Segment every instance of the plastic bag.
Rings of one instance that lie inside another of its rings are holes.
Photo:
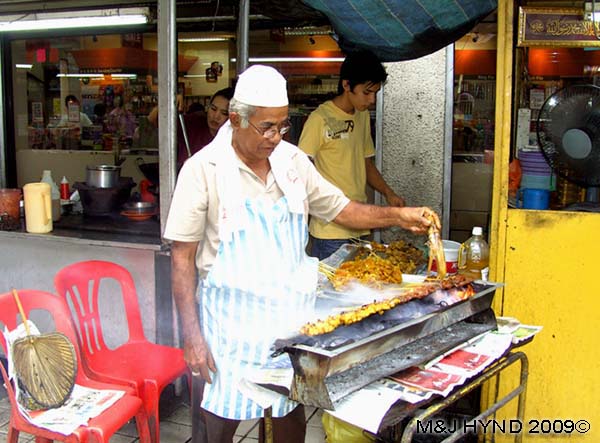
[[[518,159],[513,159],[509,164],[509,182],[508,186],[509,190],[509,197],[515,198],[521,182],[522,174],[520,163]]]
[[[326,435],[326,443],[372,443],[376,441],[375,438],[371,437],[366,431],[356,426],[350,424],[331,415],[326,412],[324,412],[322,416],[322,422],[324,431]]]

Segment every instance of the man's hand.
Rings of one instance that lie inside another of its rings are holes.
[[[184,345],[184,358],[193,375],[202,377],[206,382],[211,383],[210,370],[216,373],[216,366],[212,355],[207,343],[202,335],[195,296],[196,286],[196,271],[195,258],[198,242],[185,242],[173,241],[171,248],[171,258],[172,270],[171,274],[173,294],[180,318]]]
[[[427,207],[405,207],[401,209],[400,216],[399,226],[416,234],[423,234],[427,232],[432,223],[439,229],[442,229],[438,215],[431,209]]]
[[[195,376],[199,375],[208,383],[212,382],[209,370],[213,372],[217,370],[212,354],[206,342],[200,333],[199,333],[184,340],[184,358],[194,377]]]

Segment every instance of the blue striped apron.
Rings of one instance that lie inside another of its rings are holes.
[[[311,312],[314,306],[318,261],[304,253],[308,238],[306,219],[303,213],[290,212],[286,196],[274,203],[267,199],[248,199],[242,204],[247,219],[244,228],[233,232],[229,240],[221,240],[214,264],[200,286],[202,329],[216,362],[217,373],[212,375],[212,383],[205,386],[202,408],[224,418],[244,420],[263,417],[263,408],[236,388],[237,383],[249,371],[261,367],[269,361],[274,340],[295,333]],[[281,396],[272,406],[274,418],[284,416],[297,406],[296,402]],[[288,354],[277,357],[288,359]]]

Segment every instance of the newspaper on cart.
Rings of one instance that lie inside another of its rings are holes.
[[[59,408],[32,411],[24,407],[19,400],[23,398],[23,393],[17,380],[12,358],[12,344],[18,339],[26,336],[24,324],[20,324],[15,330],[9,332],[6,328],[4,332],[7,342],[8,377],[12,380],[19,409],[21,413],[28,421],[36,426],[65,435],[71,434],[80,426],[85,426],[90,419],[99,415],[122,397],[126,393],[121,390],[106,390],[92,389],[75,384],[69,399]],[[28,320],[31,334],[39,335],[39,330],[32,321]]]
[[[512,328],[504,328],[505,321],[499,321],[499,330],[487,332],[468,341],[427,363],[420,367],[413,367],[389,377],[378,380],[336,402],[333,410],[328,412],[335,417],[376,434],[380,424],[389,409],[399,400],[415,404],[428,399],[435,395],[446,396],[455,388],[482,371],[503,355],[512,344],[523,341],[525,335],[530,338],[541,330],[540,326],[524,326],[517,319],[511,319]]]

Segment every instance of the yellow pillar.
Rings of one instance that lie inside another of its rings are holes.
[[[530,368],[523,434],[523,442],[600,442],[600,407],[596,406],[600,391],[596,378],[600,370],[600,349],[596,324],[600,324],[600,285],[595,264],[600,263],[600,214],[563,211],[537,211],[508,209],[508,171],[511,140],[513,45],[514,0],[498,0],[498,30],[496,132],[492,215],[490,234],[491,249],[490,268],[491,280],[505,283],[504,290],[498,292],[494,301],[495,315],[514,316],[524,323],[543,326],[543,330],[523,349],[529,357]],[[498,393],[507,392],[518,383],[518,375],[516,370],[501,375]],[[495,384],[489,384],[483,392],[482,406],[487,407],[497,396]],[[516,414],[516,400],[498,413],[497,420],[514,418]],[[485,441],[513,441],[514,435],[485,435]],[[587,422],[592,428],[585,432]]]

